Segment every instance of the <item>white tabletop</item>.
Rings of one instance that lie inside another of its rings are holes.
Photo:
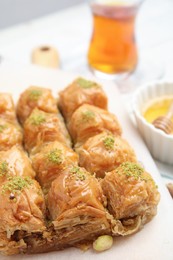
[[[80,73],[87,76],[90,72],[87,66],[87,61],[86,57],[88,46],[90,40],[92,28],[92,17],[88,5],[85,3],[64,10],[39,19],[0,31],[0,55],[3,60],[20,64],[31,64],[31,56],[32,50],[40,45],[47,44],[56,47],[59,53],[61,61],[61,68],[67,71]],[[136,32],[139,52],[140,60],[145,61],[151,70],[158,67],[162,72],[160,76],[169,79],[173,79],[173,14],[173,0],[145,0],[139,13],[136,24]],[[173,166],[163,164],[156,161],[156,163],[162,175],[173,178]],[[127,93],[124,97],[125,101],[129,99]],[[164,178],[165,183],[170,181]]]

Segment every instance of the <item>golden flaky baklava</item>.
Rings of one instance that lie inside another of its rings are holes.
[[[6,93],[0,93],[0,117],[1,119],[5,119],[8,122],[16,123],[16,115],[15,110],[14,103],[12,99],[12,96],[10,94]]]
[[[56,101],[52,94],[50,89],[43,88],[35,86],[31,86],[22,93],[19,99],[17,107],[17,113],[19,121],[23,124],[28,117],[31,113],[34,108],[37,108],[43,111],[51,113],[57,113],[58,111]]]
[[[15,176],[25,177],[28,176],[31,178],[35,178],[35,171],[34,171],[32,166],[31,161],[28,157],[26,153],[21,147],[17,146],[13,146],[12,148],[7,151],[1,151],[0,154],[0,182],[2,182],[2,178],[3,179],[7,180],[7,177],[10,176],[10,177]]]
[[[29,152],[33,151],[38,150],[41,145],[48,142],[59,141],[64,143],[69,146],[71,146],[71,142],[70,137],[64,124],[60,118],[55,114],[48,113],[43,111],[36,108],[32,112],[25,122],[24,125],[24,139],[25,149]]]
[[[41,185],[44,189],[49,188],[53,180],[57,178],[61,173],[63,173],[66,168],[73,165],[78,165],[78,155],[71,149],[64,144],[57,141],[53,142],[47,143],[41,147],[39,152],[38,152],[32,156],[31,157],[33,165],[34,170],[35,170],[37,175],[37,179]]]
[[[59,106],[62,113],[67,123],[75,110],[83,104],[89,104],[105,109],[107,109],[107,98],[104,92],[103,91],[101,86],[96,83],[92,81],[86,80],[82,78],[78,78],[72,82],[69,86],[59,93]]]
[[[140,222],[140,228],[152,218],[156,214],[157,210],[157,205],[159,201],[160,197],[157,187],[150,174],[145,171],[139,164],[130,162],[124,162],[117,168],[111,172],[107,173],[105,177],[102,181],[102,187],[104,195],[107,197],[107,207],[109,211],[116,220],[119,220],[124,228],[121,227],[123,232],[130,232],[126,229],[132,225],[133,226]],[[115,225],[115,230],[113,229],[116,234],[117,228]]]
[[[115,135],[115,136],[107,132],[102,133],[94,136],[90,138],[78,149],[79,157],[79,165],[86,168],[88,171],[94,174],[95,173],[97,177],[101,178],[105,176],[105,173],[111,171],[117,167],[122,163],[128,161],[132,162],[136,162],[137,160],[136,156],[133,149],[130,146],[126,140],[125,140],[120,136]]]
[[[144,224],[151,220],[156,213],[160,196],[156,185],[150,174],[138,164],[137,157],[133,149],[125,139],[121,136],[122,132],[118,119],[107,110],[107,98],[101,86],[94,82],[77,77],[67,88],[60,92],[58,104],[50,90],[39,87],[30,87],[21,94],[17,106],[18,119],[23,126],[23,133],[16,119],[15,109],[11,96],[7,94],[0,94],[0,253],[8,255],[23,253],[41,253],[56,250],[60,250],[70,246],[81,247],[97,239],[100,235],[119,236],[126,236],[140,230]],[[64,118],[58,112],[58,105]]]
[[[22,145],[23,140],[23,136],[21,127],[17,124],[11,123],[13,122],[8,122],[7,120],[3,119],[0,118],[0,151],[8,150],[9,149],[15,145]]]
[[[106,130],[115,135],[121,135],[122,130],[120,125],[115,115],[112,114],[106,110],[97,107],[92,105],[85,104],[81,106],[73,113],[73,114],[69,122],[68,127],[69,131],[74,143],[76,148],[83,144],[88,138],[100,133]]]
[[[60,238],[60,243],[74,244],[75,242],[79,242],[106,233],[110,233],[110,226],[109,222],[107,218],[107,213],[105,207],[106,203],[106,199],[103,194],[99,181],[92,175],[83,168],[76,166],[70,166],[60,175],[53,181],[50,189],[48,195],[48,209],[49,209],[54,228]]]

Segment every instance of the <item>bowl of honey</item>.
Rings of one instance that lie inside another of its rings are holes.
[[[158,81],[160,82],[155,82],[145,85],[141,87],[135,92],[133,102],[133,109],[136,120],[137,125],[140,132],[152,155],[156,159],[164,163],[173,164],[173,130],[168,134],[161,130],[155,127],[153,123],[155,120],[161,116],[166,116],[169,110],[173,103],[173,82],[168,82]],[[173,122],[173,116],[169,119]]]

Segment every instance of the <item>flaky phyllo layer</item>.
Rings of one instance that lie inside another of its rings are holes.
[[[160,196],[156,185],[150,174],[138,164],[137,156],[126,140],[121,136],[122,130],[117,118],[107,110],[107,98],[100,85],[79,77],[60,93],[58,102],[52,95],[51,90],[39,87],[30,87],[21,94],[17,106],[17,115],[22,127],[18,123],[13,102],[11,96],[5,93],[0,94],[0,250],[2,254],[36,253],[62,249],[71,246],[80,246],[91,242],[101,235],[106,234],[114,236],[125,236],[139,231],[145,223],[151,220],[156,213]]]

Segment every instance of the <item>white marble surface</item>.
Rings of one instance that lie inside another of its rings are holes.
[[[81,73],[87,76],[90,72],[87,66],[87,58],[86,60],[87,51],[92,29],[92,17],[88,5],[86,3],[55,13],[51,15],[0,31],[0,56],[5,60],[15,62],[19,64],[31,64],[31,54],[33,49],[39,45],[48,44],[56,47],[59,53],[61,61],[61,68],[67,71]],[[140,60],[152,72],[148,79],[142,79],[144,82],[149,79],[154,80],[158,73],[154,74],[154,70],[161,71],[160,77],[165,78],[173,79],[173,9],[173,0],[145,0],[139,13],[136,24],[136,32],[139,51]],[[173,176],[173,167],[156,162],[157,165],[162,175],[169,177],[163,179],[167,183]],[[127,108],[129,108],[129,101],[133,92],[123,95]]]

